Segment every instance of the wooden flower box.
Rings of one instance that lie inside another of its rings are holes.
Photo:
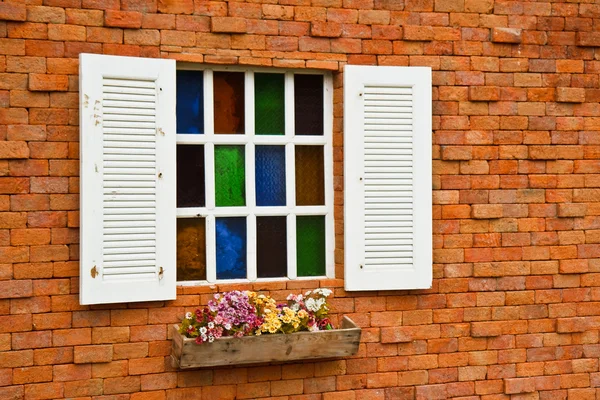
[[[173,367],[183,369],[232,365],[238,365],[329,358],[350,356],[357,353],[361,334],[361,330],[349,317],[343,317],[340,329],[312,332],[300,332],[289,334],[265,334],[258,336],[245,336],[240,338],[226,337],[218,338],[212,343],[196,344],[194,339],[187,338],[178,332],[179,325],[172,325],[172,347],[171,356]]]

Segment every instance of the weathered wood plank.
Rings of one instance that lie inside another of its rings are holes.
[[[238,365],[338,357],[350,356],[358,352],[361,330],[349,318],[343,317],[341,329],[313,332],[301,332],[290,334],[266,334],[258,336],[247,336],[240,338],[225,337],[217,339],[212,343],[196,344],[194,339],[186,338],[178,333],[178,325],[172,325],[172,352],[173,366],[182,369],[228,365]]]

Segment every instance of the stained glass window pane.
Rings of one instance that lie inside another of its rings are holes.
[[[204,145],[177,145],[177,207],[205,207],[205,180],[204,157]]]
[[[206,280],[206,249],[205,218],[189,218],[181,219],[177,219],[177,281],[200,280]]]
[[[204,134],[204,105],[203,82],[203,71],[195,71],[177,70],[176,77],[176,106],[177,128],[177,133],[186,134]]]
[[[296,240],[297,250],[297,276],[321,276],[325,275],[325,216],[298,216],[296,220],[297,230],[297,236]]]
[[[324,116],[323,83],[323,75],[311,75],[297,74],[294,77],[295,119],[295,135],[324,135],[324,125],[323,120]]]
[[[285,107],[284,84],[284,74],[255,73],[254,77],[255,91],[255,133],[258,135],[284,135],[285,131]]]
[[[296,188],[296,205],[324,205],[324,155],[322,146],[295,146],[295,166]]]
[[[286,220],[286,216],[272,216],[268,217],[257,217],[257,275],[259,278],[272,277],[283,277],[287,276],[287,241]]]
[[[282,206],[286,204],[285,159],[285,146],[255,146],[255,170],[256,200],[257,206]]]
[[[244,121],[244,73],[240,72],[214,72],[213,77],[214,107],[214,132],[217,134],[244,134],[245,130]]]
[[[216,218],[215,222],[216,244],[216,265],[217,279],[242,279],[247,277],[246,234],[246,217],[226,217],[224,218]]]
[[[214,154],[215,170],[215,203],[217,207],[232,206],[245,206],[245,159],[244,146],[238,145],[225,145],[223,146],[215,146]]]

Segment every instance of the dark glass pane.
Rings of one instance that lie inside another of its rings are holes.
[[[204,116],[203,71],[190,71],[178,70],[176,76],[176,107],[177,133],[188,134],[198,133],[203,135],[204,131]]]
[[[206,249],[205,218],[179,218],[177,221],[177,281],[196,280],[206,280]]]
[[[261,278],[268,277],[283,277],[287,276],[287,241],[286,220],[286,216],[273,216],[269,217],[257,217],[257,276]]]
[[[205,207],[205,180],[204,157],[204,145],[177,145],[177,207]]]
[[[295,166],[296,188],[296,205],[324,205],[324,155],[322,146],[295,146]]]
[[[296,240],[297,248],[297,276],[321,276],[325,275],[325,216],[298,216],[296,221],[297,229],[297,236]]]
[[[285,131],[285,106],[284,83],[284,74],[275,74],[257,73],[254,75],[255,93],[255,133],[258,135],[284,135]]]
[[[244,73],[240,72],[214,72],[213,77],[214,101],[214,132],[217,134],[244,134],[245,130],[244,121]]]
[[[235,145],[231,146],[215,146],[215,203],[217,207],[232,206],[245,206],[245,159],[244,146]]]
[[[324,111],[323,88],[323,75],[309,75],[297,74],[294,76],[295,120],[295,135],[324,135],[324,125],[323,121]]]
[[[239,279],[247,277],[246,240],[246,217],[227,217],[225,218],[216,218],[215,226],[216,240],[216,259],[217,279]]]
[[[255,146],[255,157],[256,161],[255,166],[256,200],[257,206],[282,206],[286,204],[285,146]]]

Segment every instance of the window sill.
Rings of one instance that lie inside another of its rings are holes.
[[[239,338],[225,337],[217,339],[212,343],[196,344],[194,339],[184,337],[178,331],[179,325],[172,325],[172,347],[171,358],[173,368],[186,369],[233,365],[256,364],[263,363],[343,357],[351,356],[357,353],[361,334],[361,330],[352,320],[345,316],[342,320],[340,329],[314,332],[300,332],[289,334],[268,334],[257,336],[247,336]]]

